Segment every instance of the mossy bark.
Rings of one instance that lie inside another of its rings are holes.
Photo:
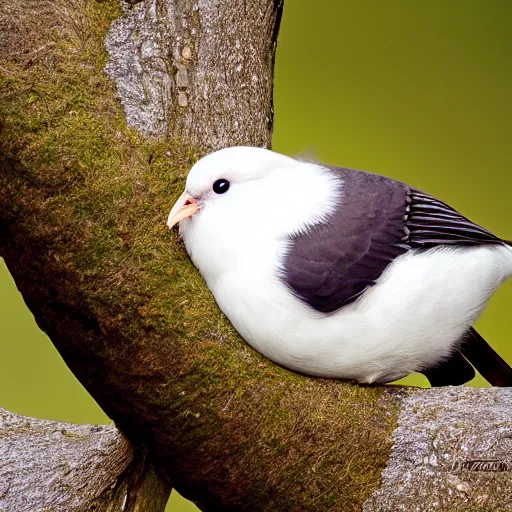
[[[114,0],[61,0],[51,3],[9,0],[4,4],[1,24],[7,35],[2,43],[0,192],[0,251],[38,324],[49,336],[72,370],[131,442],[142,447],[182,494],[196,502],[204,510],[357,510],[377,486],[388,457],[400,399],[398,394],[384,388],[364,387],[296,375],[270,363],[245,345],[221,314],[204,283],[191,264],[176,233],[165,230],[165,220],[170,207],[182,189],[186,172],[207,145],[262,144],[260,131],[231,132],[216,140],[198,141],[187,131],[173,133],[173,138],[147,139],[127,127],[112,84],[102,71],[107,61],[103,41],[112,21],[122,14]],[[256,2],[265,13],[264,5],[278,16],[277,2]],[[261,95],[262,111],[270,111],[270,96]],[[217,123],[219,119],[195,118],[194,123]],[[238,90],[240,103],[252,91]],[[271,125],[264,119],[267,138],[269,142]]]
[[[308,378],[280,369],[253,351],[239,338],[217,308],[207,288],[191,264],[176,233],[165,230],[166,215],[181,190],[188,169],[205,149],[230,144],[269,145],[272,124],[260,116],[244,130],[218,131],[222,108],[211,118],[180,103],[179,94],[187,91],[187,102],[194,97],[194,70],[187,69],[187,82],[179,65],[201,66],[200,52],[169,42],[182,53],[171,56],[167,118],[167,137],[148,139],[127,126],[113,85],[103,72],[107,59],[103,44],[106,33],[122,12],[115,0],[4,0],[0,9],[0,251],[35,318],[77,376],[149,464],[148,479],[125,481],[128,489],[140,489],[140,499],[157,491],[163,501],[170,482],[204,510],[271,511],[431,510],[441,504],[443,510],[508,510],[512,493],[510,479],[510,390],[456,390],[415,392]],[[255,72],[265,74],[261,96],[238,84],[238,99],[261,101],[261,112],[271,112],[270,89],[274,44],[262,44]],[[243,5],[262,8],[268,38],[275,35],[282,3],[247,1]],[[181,13],[191,8],[195,18],[183,20],[201,30],[201,1],[197,13],[192,3],[180,2]],[[133,453],[113,460],[120,476]],[[225,35],[229,39],[245,19],[234,15],[235,23]],[[164,3],[147,0],[138,12]],[[176,121],[186,111],[188,128]],[[231,121],[238,116],[236,105],[230,104]],[[380,491],[381,471],[389,461]],[[127,6],[125,16],[135,15]],[[400,408],[399,428],[394,430]],[[218,1],[223,7],[236,4]]]

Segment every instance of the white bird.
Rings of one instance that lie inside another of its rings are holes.
[[[476,225],[439,200],[409,185],[372,173],[301,161],[262,148],[232,147],[205,156],[191,168],[185,190],[172,209],[167,222],[169,228],[180,222],[180,233],[191,260],[200,271],[217,302],[240,335],[258,351],[283,367],[314,376],[354,379],[362,383],[386,383],[416,371],[425,373],[433,385],[462,384],[475,376],[468,359],[492,385],[512,386],[512,370],[471,327],[494,292],[512,273],[512,246],[480,226]]]

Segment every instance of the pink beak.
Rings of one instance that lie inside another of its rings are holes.
[[[167,221],[167,225],[170,229],[185,218],[193,216],[199,209],[197,202],[193,197],[186,192],[183,193],[176,202],[171,210]]]

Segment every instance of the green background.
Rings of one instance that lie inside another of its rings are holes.
[[[279,40],[276,68],[274,150],[293,155],[306,155],[331,163],[372,171],[405,181],[430,192],[503,238],[512,239],[510,191],[512,187],[512,1],[439,0],[430,2],[324,1],[287,0]],[[0,406],[15,412],[35,417],[83,423],[105,423],[109,420],[68,370],[47,338],[36,326],[2,261],[0,273]],[[508,312],[512,301],[512,285],[506,284],[495,296],[477,325],[478,329],[507,360],[512,363],[512,345],[509,340]],[[194,506],[174,494],[169,509],[179,512],[196,510]],[[412,376],[402,382],[425,386],[423,376]],[[472,384],[479,386],[486,384],[478,376]]]

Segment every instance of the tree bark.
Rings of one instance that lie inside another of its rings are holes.
[[[93,510],[99,512],[136,511],[159,512],[164,511],[170,492],[170,484],[156,473],[143,453],[136,452],[126,438],[113,426],[76,425],[35,419],[13,414],[0,408],[0,509],[11,512],[45,510],[73,512],[85,512]]]
[[[511,388],[475,389],[463,387],[442,389],[409,391],[402,405],[397,427],[393,434],[393,446],[387,466],[383,473],[381,486],[366,502],[363,508],[364,512],[393,512],[397,511],[418,512],[434,510],[447,511],[473,511],[477,510],[504,511],[512,510],[512,392]]]
[[[150,0],[125,9],[125,15],[115,22],[107,38],[107,47],[111,56],[106,70],[115,80],[129,124],[149,135],[178,135],[202,150],[218,149],[231,145],[248,144],[270,148],[273,122],[273,104],[272,100],[274,57],[281,14],[284,0],[266,0],[261,2],[238,0],[226,1],[192,0]]]
[[[499,488],[501,497],[511,495],[510,464],[502,448],[511,425],[506,413],[509,390],[406,391],[388,387],[366,387],[300,376],[273,365],[243,343],[219,311],[205,285],[189,261],[177,234],[165,230],[165,220],[191,165],[205,150],[236,144],[269,146],[272,116],[271,91],[274,50],[282,3],[272,0],[146,1],[120,11],[113,0],[60,0],[53,2],[6,0],[0,20],[0,31],[8,35],[0,43],[1,58],[0,252],[40,327],[47,333],[74,373],[128,438],[178,490],[205,510],[290,511],[411,510],[394,489],[429,490],[423,504],[439,501],[455,510],[474,510],[476,506],[501,507],[493,493]],[[115,99],[115,89],[102,72],[107,60],[103,47],[105,33],[116,18],[107,40],[110,52],[109,73],[115,80],[129,122],[152,137],[145,137],[125,124],[125,115]],[[452,410],[453,402],[472,403],[473,417]],[[432,453],[447,455],[449,463],[431,465]],[[472,463],[480,457],[494,458],[497,464]],[[464,448],[456,452],[453,439],[460,434]],[[479,423],[476,404],[486,402]],[[481,421],[495,414],[492,422]]]

